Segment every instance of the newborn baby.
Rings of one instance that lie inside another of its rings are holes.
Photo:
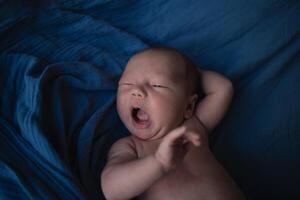
[[[214,157],[208,146],[207,135],[220,122],[226,111],[233,95],[233,88],[231,82],[219,74],[209,71],[198,71],[189,59],[174,49],[157,47],[147,49],[135,55],[129,60],[119,83],[117,98],[117,109],[121,119],[131,134],[130,136],[118,140],[110,149],[107,163],[101,175],[101,184],[104,195],[109,200],[129,199],[133,198],[155,200],[238,200],[245,199],[234,182]],[[197,104],[199,85],[203,90],[205,97]]]

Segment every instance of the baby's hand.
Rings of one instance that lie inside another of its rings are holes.
[[[201,146],[205,146],[208,145],[208,133],[206,129],[199,119],[195,116],[194,116],[190,118],[185,120],[183,124],[183,126],[185,126],[187,130],[187,132],[191,132],[195,133],[199,135],[199,141]]]
[[[170,170],[175,168],[184,158],[184,157],[188,151],[189,147],[189,145],[193,145],[198,146],[200,145],[199,136],[199,135],[193,132],[188,131],[187,127],[185,126],[181,126],[173,130],[164,137],[157,150],[155,153],[155,157],[157,161],[161,164],[165,172],[167,172]]]

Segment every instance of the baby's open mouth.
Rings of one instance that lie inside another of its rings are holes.
[[[143,124],[145,125],[149,123],[149,117],[147,113],[140,108],[132,108],[132,112],[131,113],[133,118],[136,123],[143,125]]]

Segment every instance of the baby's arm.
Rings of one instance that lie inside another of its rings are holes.
[[[139,159],[134,149],[134,145],[127,137],[116,142],[112,147],[109,153],[108,158],[108,162],[103,171],[101,175],[101,183],[102,189],[106,199],[110,200],[119,199],[117,200],[126,199],[130,199],[139,195],[152,185],[158,179],[163,176],[163,169],[160,163],[155,159],[154,155],[150,155],[146,157]]]
[[[117,141],[112,147],[109,153],[108,162],[101,175],[101,186],[106,199],[112,200],[117,199],[129,199],[138,196],[147,190],[156,181],[173,169],[180,163],[181,163],[190,145],[199,146],[199,137],[197,133],[187,132],[187,128],[182,126],[173,130],[164,137],[157,150],[152,154],[143,158],[138,158],[134,149],[134,144],[127,138]]]
[[[224,116],[229,106],[233,96],[234,91],[233,86],[230,80],[220,74],[210,71],[202,70],[200,71],[201,81],[201,85],[204,92],[206,96],[204,98],[196,107],[195,114],[200,121],[208,132],[211,132],[222,119]]]

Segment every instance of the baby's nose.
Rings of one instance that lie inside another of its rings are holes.
[[[146,97],[146,92],[141,88],[137,87],[133,89],[131,93],[132,96],[142,98]]]

